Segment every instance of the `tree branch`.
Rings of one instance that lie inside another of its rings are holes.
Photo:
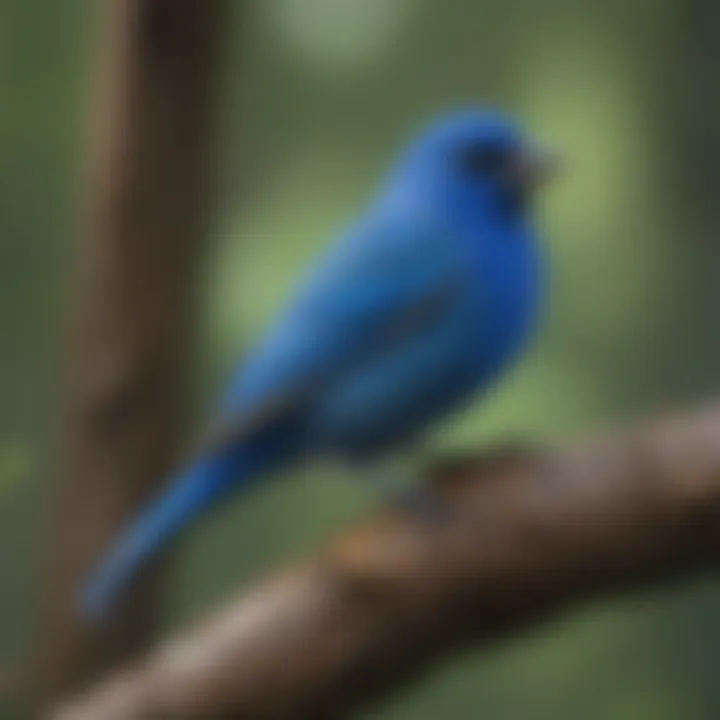
[[[714,568],[720,547],[720,406],[681,417],[660,420],[630,432],[560,450],[511,453],[504,457],[461,461],[433,469],[430,482],[447,511],[439,523],[424,525],[392,509],[344,534],[318,555],[269,579],[200,626],[158,647],[143,663],[107,681],[54,716],[55,720],[132,720],[155,718],[339,718],[377,699],[459,649],[511,634],[580,600]]]

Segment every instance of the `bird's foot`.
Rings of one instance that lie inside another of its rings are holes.
[[[436,528],[444,524],[449,516],[449,508],[438,493],[434,492],[430,487],[424,485],[404,488],[393,493],[390,499],[391,506],[405,516],[409,517],[413,521],[427,527]]]

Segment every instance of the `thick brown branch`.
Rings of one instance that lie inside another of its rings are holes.
[[[689,416],[660,421],[634,431],[564,450],[511,455],[503,460],[472,460],[434,470],[432,484],[447,510],[443,520],[425,525],[393,510],[339,537],[327,550],[265,582],[201,626],[162,645],[139,666],[117,676],[55,716],[56,720],[131,720],[157,718],[322,718],[346,716],[461,648],[509,634],[578,600],[714,567],[720,547],[720,407]]]

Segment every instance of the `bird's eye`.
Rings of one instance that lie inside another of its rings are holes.
[[[497,145],[486,144],[484,145],[474,145],[464,149],[459,153],[458,162],[461,168],[469,174],[476,176],[497,176],[503,173],[507,167],[510,159],[510,155],[507,149]]]

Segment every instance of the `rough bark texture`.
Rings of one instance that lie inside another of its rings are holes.
[[[90,630],[73,612],[79,581],[118,530],[173,465],[184,396],[185,347],[198,247],[205,221],[212,91],[223,2],[214,0],[105,0],[95,114],[91,122],[92,144],[78,295],[78,319],[72,352],[72,366],[60,470],[56,482],[55,529],[49,554],[50,576],[46,591],[38,685],[47,700],[77,688],[111,665],[126,659],[147,642],[154,622],[157,572],[151,572],[132,590],[113,624],[98,631]]]
[[[339,537],[328,549],[263,583],[200,626],[161,645],[144,662],[111,679],[53,716],[54,720],[133,720],[159,718],[336,718],[366,706],[455,651],[502,637],[580,600],[714,568],[720,551],[720,407],[683,417],[664,419],[634,431],[557,451],[541,451],[463,461],[432,470],[430,483],[446,511],[431,525],[392,509]]]

